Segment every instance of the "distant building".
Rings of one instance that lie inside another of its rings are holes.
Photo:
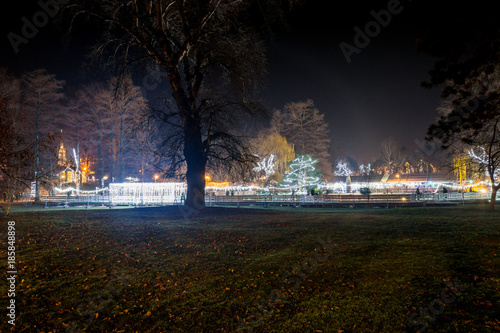
[[[60,147],[59,147],[57,164],[60,166],[67,166],[66,149],[64,148],[64,144],[62,140],[61,138],[61,140]]]

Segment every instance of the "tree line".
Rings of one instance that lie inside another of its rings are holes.
[[[98,25],[102,27],[102,37],[91,51],[92,59],[123,74],[140,67],[167,79],[163,91],[163,105],[152,108],[146,117],[147,131],[154,139],[141,141],[157,143],[155,158],[168,161],[165,171],[168,175],[185,174],[187,185],[186,205],[195,210],[204,208],[205,176],[209,169],[215,174],[225,170],[242,176],[269,153],[251,147],[265,147],[249,139],[268,113],[258,97],[258,92],[262,89],[266,72],[265,36],[283,23],[283,19],[298,4],[295,0],[191,1],[161,0],[105,1],[74,0],[61,11],[70,32],[77,25]],[[488,174],[492,185],[492,210],[499,185],[498,179],[500,160],[499,137],[498,87],[494,84],[498,71],[499,35],[493,2],[484,0],[481,5],[449,3],[454,12],[439,12],[432,16],[417,42],[418,51],[428,54],[437,59],[424,88],[443,87],[443,107],[438,121],[429,128],[428,139],[430,144],[437,143],[449,151],[465,154]],[[2,139],[10,145],[4,145],[1,163],[4,175],[18,183],[34,178],[36,185],[48,171],[46,154],[41,151],[57,138],[43,127],[53,123],[44,121],[46,106],[61,100],[61,82],[52,77],[46,84],[32,80],[30,88],[16,91],[16,85],[29,87],[29,75],[22,80],[10,79],[6,73],[2,81],[10,81],[2,96],[1,106],[7,116],[2,121],[6,124]],[[332,173],[332,151],[320,113],[316,112],[311,100],[288,105],[274,114],[269,131],[260,140],[274,136],[281,145],[280,155],[286,160],[292,145],[294,152],[310,152],[318,156],[318,166],[326,178]],[[102,174],[104,165],[112,164],[113,177],[121,179],[127,160],[127,152],[132,152],[141,140],[131,141],[127,129],[129,121],[117,106],[108,122],[107,117],[93,119],[93,128],[100,128],[90,139],[76,134],[71,139],[78,149],[75,154],[84,156],[86,145],[96,147],[97,155],[103,157],[98,172]],[[422,158],[413,164],[402,159],[389,142],[382,146],[381,167],[388,174],[408,167],[414,170],[428,170],[438,148],[423,151]],[[309,124],[315,124],[314,132],[322,135],[307,136]],[[21,124],[29,125],[31,133],[25,134]],[[14,110],[21,110],[20,117],[14,117]],[[303,126],[292,130],[287,124]],[[284,169],[285,162],[281,159],[278,164]],[[74,127],[83,126],[84,122],[79,122]],[[464,23],[463,17],[471,18]]]
[[[85,175],[89,179],[102,180],[106,174],[110,180],[123,181],[126,175],[137,176],[143,169],[142,162],[148,163],[147,148],[148,139],[141,124],[147,109],[147,102],[142,96],[140,89],[127,77],[120,80],[113,78],[104,83],[95,83],[80,87],[70,95],[65,92],[65,83],[43,69],[36,70],[17,77],[0,68],[0,150],[0,185],[6,198],[11,198],[15,194],[30,189],[34,190],[35,201],[39,199],[41,187],[52,189],[60,184],[57,175],[66,166],[77,172],[77,164],[86,164],[85,171],[93,171]],[[63,157],[59,153],[64,147],[65,153]]]

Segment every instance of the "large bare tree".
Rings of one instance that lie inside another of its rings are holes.
[[[446,97],[439,108],[440,116],[437,122],[431,125],[428,130],[428,140],[439,140],[444,148],[452,148],[457,151],[466,151],[470,159],[478,170],[485,172],[489,178],[491,185],[491,197],[489,209],[494,211],[497,193],[500,188],[500,112],[499,108],[500,96],[500,65],[497,64],[478,69],[474,76],[459,82],[449,80],[446,89]]]
[[[265,69],[265,59],[263,47],[259,36],[251,26],[248,13],[256,13],[256,8],[276,9],[278,2],[287,0],[236,1],[232,0],[188,1],[170,0],[119,0],[95,1],[77,0],[73,8],[73,18],[84,16],[99,20],[107,28],[103,41],[95,50],[95,55],[100,56],[110,50],[114,61],[126,65],[134,64],[142,59],[163,73],[168,82],[167,94],[171,94],[173,102],[158,119],[177,130],[173,136],[181,144],[182,158],[187,166],[186,177],[188,186],[186,204],[193,208],[204,208],[205,169],[209,158],[225,158],[229,155],[236,155],[236,160],[244,156],[242,141],[234,131],[241,114],[251,114],[255,112],[255,105],[251,103],[250,92],[261,84]],[[171,144],[163,142],[163,148]],[[172,140],[170,136],[161,140]]]
[[[75,115],[79,113],[73,113],[73,119],[77,120],[79,124],[84,124],[87,130],[86,132],[96,160],[95,169],[95,173],[97,180],[101,181],[105,173],[105,168],[106,162],[111,155],[108,142],[112,133],[112,123],[111,106],[113,99],[112,91],[102,84],[95,83],[82,87],[77,91],[75,105],[78,109],[83,110],[83,118],[76,119]],[[78,128],[74,122],[72,128]]]
[[[319,168],[324,178],[327,180],[333,176],[330,154],[330,140],[328,136],[329,131],[327,122],[324,120],[324,116],[314,105],[312,100],[288,103],[282,111],[276,111],[271,122],[272,130],[286,137],[289,143],[293,144],[296,152],[299,154],[310,154],[319,160],[317,167]]]
[[[113,146],[116,147],[114,155],[116,162],[116,179],[120,182],[124,181],[125,172],[136,159],[135,153],[139,150],[139,145],[136,145],[135,139],[138,132],[144,115],[147,109],[147,102],[143,97],[139,87],[134,85],[129,75],[121,79],[113,78],[110,82],[109,88],[112,92],[111,115],[113,130]]]
[[[403,171],[406,160],[404,155],[394,139],[391,137],[384,139],[381,143],[381,149],[380,153],[382,162],[384,166],[385,173],[391,174]]]
[[[7,202],[7,214],[9,213],[10,207],[10,202],[14,191],[19,190],[24,186],[27,186],[30,172],[29,167],[29,162],[34,152],[27,139],[29,133],[24,125],[26,121],[26,114],[21,111],[19,102],[20,94],[20,83],[18,79],[8,73],[6,69],[0,68],[0,175],[0,186],[1,194],[4,195]]]
[[[33,180],[35,184],[35,201],[39,201],[40,191],[40,181],[49,175],[52,167],[42,165],[44,153],[49,152],[49,158],[55,157],[54,135],[57,131],[55,119],[57,119],[58,112],[60,109],[59,101],[65,96],[62,92],[64,81],[57,80],[55,75],[49,73],[44,69],[40,69],[24,74],[21,79],[22,93],[22,107],[32,115],[27,118],[27,126],[32,129],[34,146],[33,175]]]

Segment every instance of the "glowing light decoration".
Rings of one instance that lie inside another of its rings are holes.
[[[486,152],[484,148],[482,147],[477,147],[477,148],[480,152],[481,153],[477,154],[474,148],[469,150],[467,154],[477,162],[484,165],[488,164],[489,160]]]
[[[261,161],[257,163],[257,166],[252,170],[257,172],[264,171],[265,173],[265,178],[268,179],[271,175],[275,173],[274,168],[275,165],[274,160],[274,156],[275,155],[271,154],[268,159],[266,164],[266,158],[263,158]]]
[[[108,187],[104,188],[102,188],[94,190],[87,191],[81,190],[78,192],[81,194],[96,194],[100,192],[104,192],[108,190]],[[70,187],[64,189],[56,187],[55,186],[54,190],[59,193],[63,193],[74,192],[76,191],[76,188]]]
[[[323,189],[332,191],[334,193],[341,193],[346,192],[347,188],[346,183],[344,182],[337,182],[333,183],[328,183],[321,187],[323,188]]]
[[[348,166],[346,162],[344,161],[339,161],[336,167],[336,169],[334,173],[337,176],[348,176],[352,174],[353,172]]]
[[[477,153],[476,152],[474,148],[469,150],[468,153],[469,156],[478,163],[485,166],[488,166],[490,161],[488,155],[486,151],[483,147],[479,146],[480,147],[475,148],[479,150],[479,154]],[[494,173],[494,179],[498,179],[500,176],[500,169],[496,169]],[[489,172],[490,171],[486,170],[486,173],[489,177]]]
[[[363,164],[362,163],[359,167],[359,172],[363,175],[369,175],[371,172],[371,165],[369,162],[366,166]]]
[[[318,161],[319,160],[313,159],[311,155],[300,155],[290,162],[290,171],[285,175],[284,182],[288,187],[297,188],[312,187],[317,185],[320,181],[319,173],[315,166]]]
[[[75,177],[76,190],[77,196],[80,192],[80,178],[81,174],[80,169],[79,148],[77,153],[74,147],[72,151],[73,152],[73,156],[75,163],[75,169],[74,173]]]
[[[182,193],[186,193],[186,183],[164,183],[113,183],[109,184],[110,199],[112,204],[128,204],[135,205],[162,204],[180,203],[180,200]]]

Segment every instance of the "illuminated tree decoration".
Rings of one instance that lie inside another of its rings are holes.
[[[348,166],[346,162],[344,161],[339,161],[336,167],[335,174],[337,176],[348,176],[352,174],[353,172]]]
[[[271,154],[268,159],[266,164],[266,158],[264,158],[259,162],[258,162],[256,167],[252,170],[257,172],[264,171],[266,180],[273,174],[275,173],[274,168],[275,165],[274,160],[274,156],[275,155]]]
[[[485,148],[480,146],[478,146],[478,147],[470,149],[467,153],[474,162],[478,164],[483,168],[485,169],[485,173],[489,176],[491,172],[493,175],[493,179],[498,180],[500,177],[500,169],[496,169],[493,167],[491,167],[492,163],[490,163],[490,159],[488,154]],[[476,152],[476,150],[479,150],[479,153]],[[497,183],[493,184],[491,185],[496,185]]]
[[[359,173],[362,175],[370,175],[371,171],[371,165],[369,162],[366,166],[363,164],[362,163],[359,167]]]
[[[75,178],[76,190],[76,194],[79,195],[80,191],[80,178],[81,178],[79,150],[80,149],[76,150],[75,149],[74,147],[72,151],[74,153],[72,154],[75,162],[75,173],[74,171]]]
[[[318,161],[317,159],[313,159],[312,155],[298,155],[295,159],[291,161],[289,166],[290,170],[285,176],[283,181],[286,186],[293,188],[310,188],[316,186],[320,181],[320,173],[315,166]]]

